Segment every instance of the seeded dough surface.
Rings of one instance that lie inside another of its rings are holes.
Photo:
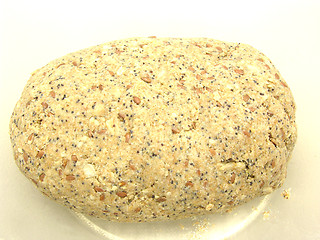
[[[281,186],[285,180],[287,164],[296,141],[295,104],[288,85],[267,57],[249,45],[225,42],[203,38],[185,39],[152,37],[119,40],[75,52],[53,61],[32,74],[12,115],[10,125],[10,134],[16,162],[21,171],[47,196],[76,211],[114,221],[130,222],[178,219],[196,215],[227,211],[256,197],[270,193]]]

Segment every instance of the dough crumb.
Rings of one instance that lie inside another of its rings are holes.
[[[291,196],[291,188],[288,189],[284,190],[283,190],[281,194],[284,199],[289,199]]]
[[[270,211],[264,211],[263,214],[263,220],[269,220],[270,218]]]
[[[179,224],[180,227],[183,231],[185,228],[185,226],[181,224]]]
[[[206,234],[209,230],[210,225],[212,228],[213,224],[210,224],[209,220],[207,219],[202,219],[204,220],[197,221],[194,223],[193,224],[194,229],[191,233],[188,239],[192,240],[201,239],[206,239]]]

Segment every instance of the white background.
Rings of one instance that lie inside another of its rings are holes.
[[[297,105],[298,141],[288,169],[288,177],[284,186],[276,192],[267,208],[270,212],[270,220],[263,220],[262,215],[232,239],[320,239],[320,132],[319,128],[320,94],[320,1],[301,0],[283,1],[199,1],[150,1],[79,1],[58,0],[52,1],[16,1],[0,1],[0,21],[1,25],[0,40],[0,205],[0,239],[80,239],[101,239],[97,235],[82,224],[63,207],[59,206],[39,193],[25,177],[20,173],[13,160],[8,132],[8,124],[11,113],[31,72],[52,60],[70,52],[112,40],[130,37],[155,35],[159,37],[207,37],[228,41],[248,43],[266,54],[278,68],[293,92]],[[291,188],[291,198],[287,201],[280,196],[281,190]]]

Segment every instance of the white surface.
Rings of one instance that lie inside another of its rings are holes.
[[[229,239],[320,239],[320,192],[319,188],[320,154],[319,106],[320,72],[320,1],[211,1],[121,1],[37,1],[0,1],[0,18],[1,22],[0,43],[0,107],[1,111],[0,128],[0,240],[25,239],[103,239],[63,207],[41,195],[25,177],[20,173],[13,160],[8,132],[9,117],[31,72],[52,60],[67,53],[104,42],[128,37],[155,35],[159,37],[208,37],[222,40],[248,43],[265,53],[274,63],[288,83],[294,95],[297,105],[298,141],[288,169],[288,177],[283,187],[272,195],[265,209],[270,211],[270,220],[264,220],[261,213],[251,224]],[[291,198],[286,200],[281,197],[281,190],[291,188]],[[173,234],[169,239],[176,238]]]

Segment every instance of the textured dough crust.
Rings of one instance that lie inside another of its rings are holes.
[[[287,164],[296,140],[295,105],[292,94],[286,83],[267,57],[249,45],[224,42],[205,38],[184,39],[172,38],[132,38],[103,44],[66,55],[35,71],[29,80],[13,112],[10,124],[10,134],[16,162],[21,171],[47,196],[76,211],[114,221],[133,222],[184,218],[189,216],[228,211],[238,205],[271,192],[282,185],[286,176]]]

